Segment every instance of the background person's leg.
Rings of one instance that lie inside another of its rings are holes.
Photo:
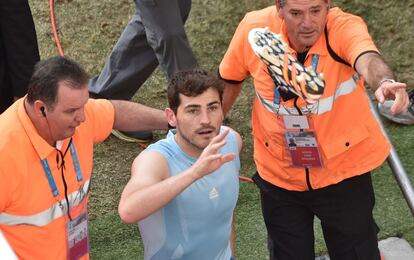
[[[136,12],[122,34],[109,57],[100,75],[89,81],[89,90],[92,97],[102,97],[110,99],[131,99],[136,92],[151,74],[159,63],[168,78],[176,71],[191,69],[197,67],[197,63],[188,42],[184,29],[184,23],[188,17],[191,7],[191,0],[135,0],[136,8]],[[149,142],[152,138],[152,132],[129,132],[113,131],[114,135],[123,140],[131,142]]]
[[[110,99],[117,99],[128,100],[132,98],[136,92],[152,73],[159,64],[152,49],[148,44],[144,27],[141,22],[137,11],[133,16],[118,40],[107,60],[101,73],[89,81],[89,91],[93,97],[100,97]]]
[[[34,66],[40,59],[35,28],[29,4],[27,0],[3,0],[0,4],[0,78],[0,113],[13,103],[13,97],[22,97],[27,93],[28,83],[32,74]]]
[[[171,78],[172,74],[178,71],[189,70],[198,67],[198,64],[187,38],[184,27],[184,24],[188,17],[191,7],[191,0],[153,0],[153,5],[147,3],[152,0],[137,0],[147,6],[139,10],[140,15],[147,34],[148,42],[153,49],[160,65],[168,78]]]
[[[13,102],[13,92],[6,72],[7,66],[4,47],[2,41],[2,33],[0,28],[0,114],[6,110]],[[1,12],[0,15],[1,17]]]
[[[135,0],[136,12],[125,29],[120,38],[114,47],[100,75],[92,79],[89,83],[89,89],[92,96],[113,99],[122,99],[126,100],[130,99],[147,79],[155,69],[159,62],[168,77],[175,71],[190,69],[194,68],[198,65],[189,45],[184,29],[184,23],[188,16],[191,6],[191,0]]]

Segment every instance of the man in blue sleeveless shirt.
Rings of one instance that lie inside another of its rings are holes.
[[[239,188],[238,177],[240,166],[239,154],[242,142],[239,134],[227,127],[221,126],[223,120],[222,101],[223,86],[220,80],[204,71],[195,70],[177,73],[171,80],[167,90],[169,106],[165,111],[169,124],[177,129],[170,130],[166,138],[151,145],[136,158],[132,166],[132,177],[124,189],[119,206],[119,214],[125,223],[138,223],[145,248],[145,259],[205,259],[232,260],[234,231],[232,227],[233,213],[237,201]]]

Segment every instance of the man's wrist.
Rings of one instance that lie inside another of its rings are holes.
[[[381,87],[383,84],[388,82],[389,83],[396,83],[396,81],[394,79],[390,78],[386,78],[382,79],[379,83],[378,82],[377,89]]]

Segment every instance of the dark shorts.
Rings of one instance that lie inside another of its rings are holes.
[[[286,259],[315,260],[314,246],[314,217],[316,216],[320,219],[324,237],[331,260],[379,260],[380,256],[378,248],[377,236],[379,229],[373,218],[372,212],[375,202],[370,172],[359,176],[353,177],[331,186],[311,191],[302,192],[285,190],[264,180],[257,174],[252,178],[261,190],[262,211],[269,236],[272,259],[282,260]]]

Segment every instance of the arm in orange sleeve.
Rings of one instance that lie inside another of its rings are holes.
[[[240,93],[242,85],[242,81],[248,77],[249,73],[248,69],[245,63],[245,57],[246,48],[250,48],[247,42],[247,35],[245,22],[246,16],[240,23],[237,28],[229,45],[228,49],[225,54],[219,66],[219,74],[221,78],[225,81],[225,86],[223,96],[223,112],[226,114],[231,108]],[[236,83],[230,83],[227,81],[233,81]]]
[[[219,66],[219,74],[222,79],[233,81],[237,81],[241,82],[246,79],[249,74],[248,68],[245,63],[245,55],[247,50],[251,51],[251,48],[248,42],[247,36],[248,34],[246,26],[243,19],[238,26],[235,32],[227,50]]]
[[[362,55],[358,58],[355,64],[355,68],[359,74],[363,76],[367,84],[375,91],[375,95],[378,102],[383,103],[387,99],[393,99],[394,102],[391,108],[391,113],[400,113],[406,110],[410,102],[406,88],[406,84],[404,83],[394,81],[394,74],[378,53],[369,52]]]
[[[375,95],[378,101],[382,103],[387,99],[394,99],[395,101],[390,112],[397,113],[405,111],[409,104],[409,99],[406,90],[406,84],[398,82],[393,82],[394,78],[394,74],[387,64],[383,60],[369,33],[366,25],[362,18],[351,14],[343,14],[341,18],[331,25],[333,34],[330,40],[332,44],[333,49],[338,51],[339,56],[343,58],[353,65],[355,70],[362,76],[371,89],[375,90]],[[341,40],[335,40],[335,37],[341,37]]]
[[[0,168],[0,213],[5,211],[6,207],[8,203],[8,199],[10,194],[10,191],[8,187],[10,187],[10,185],[9,185],[4,172]]]
[[[225,83],[225,86],[223,94],[223,112],[226,114],[230,109],[236,100],[239,95],[241,91],[242,83],[235,84]]]

